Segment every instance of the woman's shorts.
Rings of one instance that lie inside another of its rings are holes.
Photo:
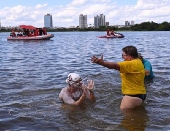
[[[127,95],[125,96],[137,97],[143,100],[143,102],[146,98],[146,94],[139,94],[135,95]]]

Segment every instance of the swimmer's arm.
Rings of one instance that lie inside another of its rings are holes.
[[[78,99],[80,100],[74,101],[76,100],[72,99],[72,97],[65,93],[63,93],[60,95],[58,96],[60,96],[59,99],[63,101],[65,103],[71,105],[81,105],[79,104],[83,103],[84,100],[86,96],[85,97],[85,92],[83,92],[82,96]]]
[[[94,102],[96,101],[95,96],[93,91],[90,91],[90,95],[89,99]]]
[[[87,86],[83,84],[82,87],[82,88],[85,92],[86,97],[90,100],[95,102],[96,101],[93,89],[94,85],[94,81],[93,83],[93,87],[90,87],[90,85],[87,85]]]
[[[69,94],[66,93],[68,92],[61,91],[61,93],[59,95],[59,99],[63,102],[70,105],[73,105],[74,103],[75,102]]]
[[[83,93],[79,100],[75,101],[74,104],[75,105],[81,105],[79,104],[83,103],[84,100],[86,96],[85,93],[85,91],[83,91]]]
[[[145,72],[145,76],[149,76],[150,74],[151,69],[152,71],[152,66],[150,62],[148,61],[147,60],[144,64]]]
[[[148,76],[150,75],[150,70],[145,70],[145,75]]]

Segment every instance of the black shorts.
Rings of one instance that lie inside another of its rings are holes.
[[[143,100],[143,102],[146,98],[146,94],[139,94],[135,95],[127,95],[125,96],[137,97]]]

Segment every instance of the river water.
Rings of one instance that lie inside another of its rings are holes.
[[[50,40],[44,41],[7,41],[6,39],[9,33],[0,33],[0,131],[83,131],[135,131],[159,131],[157,130],[166,131],[170,130],[170,45],[170,32],[122,32],[126,37],[119,39],[112,39],[98,38],[98,36],[105,35],[107,32],[52,32],[56,36]],[[155,76],[154,80],[146,82],[147,96],[145,103],[139,108],[122,112],[119,107],[122,98],[121,89],[121,80],[118,71],[108,69],[90,62],[91,56],[95,55],[100,56],[102,53],[104,56],[104,60],[111,61],[122,61],[122,48],[128,45],[132,45],[136,46],[141,54],[151,62]],[[62,88],[66,86],[65,80],[70,72],[76,72],[80,74],[84,82],[89,79],[95,80],[95,90],[96,102],[94,103],[87,102],[83,105],[75,107],[60,103],[58,95]]]

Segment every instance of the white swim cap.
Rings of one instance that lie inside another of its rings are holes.
[[[68,76],[67,80],[66,78],[66,83],[71,84],[72,84],[77,81],[80,80],[82,80],[80,76],[78,74],[74,73],[70,73]]]

